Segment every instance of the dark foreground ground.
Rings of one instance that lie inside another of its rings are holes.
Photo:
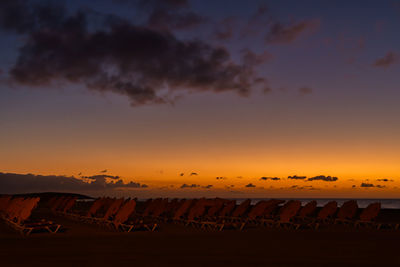
[[[64,225],[67,231],[55,235],[43,234],[33,234],[28,237],[23,237],[9,229],[6,225],[0,224],[0,266],[208,266],[346,266],[400,266],[400,231],[384,230],[380,231],[344,229],[301,230],[296,231],[269,229],[248,229],[242,232],[231,230],[220,232],[203,231],[176,225],[165,225],[155,232],[117,233],[92,226],[78,223],[60,218],[54,220]]]

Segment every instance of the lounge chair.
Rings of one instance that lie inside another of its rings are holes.
[[[319,228],[321,224],[326,224],[331,221],[332,221],[335,214],[337,210],[337,202],[335,201],[331,201],[324,205],[324,206],[319,212],[316,219],[312,222],[307,224],[308,226],[312,226],[316,229],[318,229]]]
[[[360,215],[358,220],[354,223],[355,228],[370,227],[380,229],[382,225],[382,224],[375,221],[379,214],[381,207],[381,203],[377,202],[378,203],[373,203],[369,204],[366,208],[364,208]]]
[[[356,215],[358,209],[358,205],[356,201],[354,200],[350,200],[345,202],[344,202],[340,208],[337,214],[337,218],[335,220],[335,224],[339,224],[348,225],[352,224],[355,222],[353,220]]]
[[[28,199],[20,198],[15,198],[8,201],[6,206],[2,206],[2,209],[0,210],[2,218],[4,219],[6,223],[16,230],[25,235],[29,235],[33,232],[42,231],[46,231],[50,233],[56,233],[60,229],[61,225],[48,221],[42,220],[38,222],[34,222],[27,220],[30,218],[32,211],[37,205],[40,199],[41,198],[26,198]]]
[[[282,207],[279,213],[279,216],[276,222],[276,226],[278,227],[289,228],[293,228],[298,229],[300,226],[300,224],[297,224],[293,221],[292,220],[297,214],[301,208],[301,202],[297,200],[290,200]]]

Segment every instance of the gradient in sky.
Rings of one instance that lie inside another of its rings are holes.
[[[312,197],[398,197],[400,192],[400,89],[400,38],[397,33],[400,22],[400,1],[228,1],[162,0],[141,1],[130,0],[74,1],[7,0],[0,3],[0,171],[4,173],[32,173],[44,175],[91,176],[105,170],[112,176],[118,175],[125,183],[134,182],[148,186],[114,188],[132,195],[151,196]],[[303,179],[291,179],[299,176],[307,176]]]

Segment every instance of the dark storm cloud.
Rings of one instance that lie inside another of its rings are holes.
[[[281,178],[277,177],[262,177],[258,180],[271,180],[276,181],[281,180]]]
[[[307,178],[306,176],[300,176],[294,175],[292,176],[288,176],[288,179],[303,180]]]
[[[396,63],[399,61],[399,57],[397,53],[392,52],[388,52],[384,57],[380,58],[377,59],[373,64],[373,66],[378,67],[387,68]]]
[[[182,189],[189,188],[197,188],[201,186],[197,184],[183,184],[179,187]]]
[[[148,187],[147,185],[134,182],[125,183],[119,179],[108,182],[105,177],[101,176],[91,179],[94,180],[89,182],[73,177],[48,175],[46,176],[43,175],[27,174],[0,173],[0,193],[15,193],[38,192],[54,191],[73,192],[93,192],[101,190],[113,190],[119,188],[144,188]]]
[[[5,30],[10,31],[14,31],[18,33],[25,33],[34,31],[41,27],[56,27],[60,25],[65,16],[65,10],[62,5],[48,1],[40,3],[31,4],[29,0],[2,0],[0,3],[0,27]]]
[[[234,35],[234,30],[238,23],[237,18],[233,16],[230,16],[223,19],[217,23],[216,28],[214,34],[217,40],[226,41],[232,39]]]
[[[320,21],[315,19],[313,20],[304,20],[299,22],[295,22],[288,25],[278,22],[273,23],[271,27],[269,32],[266,37],[266,42],[272,44],[285,44],[294,42],[298,38],[307,31],[316,29],[320,25]]]
[[[26,41],[22,46],[16,63],[9,72],[12,82],[27,86],[50,86],[57,82],[67,82],[85,85],[90,90],[102,92],[111,92],[128,96],[133,105],[138,105],[173,102],[175,95],[179,90],[188,91],[235,92],[242,96],[248,96],[257,79],[252,65],[233,62],[227,49],[223,47],[215,47],[201,40],[179,40],[171,31],[160,31],[143,26],[137,26],[121,19],[105,20],[103,29],[95,30],[91,27],[88,14],[81,11],[73,15],[67,15],[62,8],[46,6],[49,12],[40,12],[26,1],[1,1],[2,12],[8,15],[11,11],[28,21],[8,19],[2,19],[1,26],[5,29],[27,34]],[[180,6],[181,1],[165,1],[169,6]]]
[[[148,19],[147,25],[152,28],[156,29],[165,30],[179,30],[190,29],[195,27],[205,22],[207,20],[201,16],[196,13],[190,11],[183,13],[177,13],[164,9],[157,9],[152,11]]]
[[[121,0],[119,1],[131,2],[135,2],[140,6],[146,8],[151,8],[158,7],[169,8],[173,9],[173,8],[177,9],[187,7],[189,6],[189,1],[187,0]]]
[[[250,188],[252,188],[257,187],[251,183],[250,183],[246,185],[245,186],[245,187]]]
[[[188,1],[184,0],[119,0],[115,0],[115,2],[126,3],[131,3],[143,13],[143,12],[147,14],[147,21],[146,25],[154,29],[171,31],[169,30],[181,30],[190,29],[199,25],[205,22],[206,18],[190,10],[190,5]]]
[[[327,176],[323,175],[318,175],[320,176],[311,177],[306,180],[309,181],[316,181],[316,180],[329,182],[333,182],[338,180],[338,177]]]

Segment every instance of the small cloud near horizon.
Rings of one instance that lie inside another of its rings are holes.
[[[303,180],[307,178],[307,176],[300,176],[294,175],[292,176],[288,176],[288,179]]]
[[[261,176],[259,180],[265,180],[263,181],[270,180],[277,181],[282,179],[278,177],[267,177],[263,176],[262,178]]]
[[[376,59],[374,63],[373,64],[374,67],[381,67],[385,69],[389,67],[394,64],[396,64],[399,60],[399,55],[396,53],[391,51],[381,58]]]
[[[179,187],[182,189],[189,188],[197,188],[201,186],[197,184],[185,184],[187,183],[183,184]]]
[[[307,179],[307,181],[314,181],[316,180],[329,182],[333,182],[338,180],[338,178],[336,177],[321,175],[313,177]]]

